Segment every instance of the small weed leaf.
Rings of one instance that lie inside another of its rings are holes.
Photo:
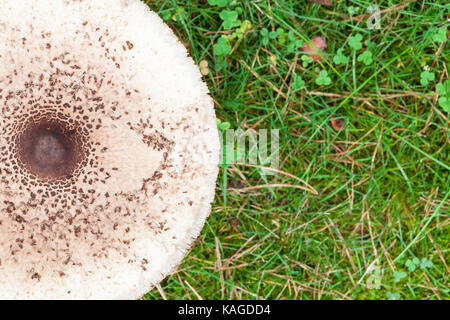
[[[221,122],[221,120],[219,119],[217,119],[217,124],[218,128],[220,131],[224,131],[230,129],[231,125],[229,122]]]
[[[172,16],[172,12],[169,10],[162,12],[161,15],[163,20],[165,21],[169,20]]]
[[[373,50],[376,48],[376,44],[373,42],[369,40],[368,40],[364,42],[366,43],[365,44],[368,50],[372,51]]]
[[[263,38],[262,43],[264,45],[268,45],[270,41],[278,37],[278,33],[274,31],[269,32],[267,28],[263,28],[260,33]]]
[[[273,64],[276,65],[278,58],[276,55],[272,55],[269,57],[269,61]]]
[[[291,41],[295,41],[297,38],[292,30],[291,29],[288,33],[288,39]]]
[[[406,268],[407,267],[410,272],[414,272],[420,264],[420,260],[416,257],[412,259],[408,259],[405,264]]]
[[[362,44],[363,36],[360,34],[356,34],[358,35],[352,36],[350,37],[348,42],[350,47],[355,51],[357,51],[361,49],[362,48]]]
[[[286,42],[287,36],[288,38],[288,33],[282,28],[277,28],[276,33],[277,33],[278,41],[281,45],[285,44]]]
[[[208,3],[211,5],[216,5],[220,7],[225,7],[223,6],[229,5],[227,4],[231,1],[229,0],[208,0]]]
[[[347,64],[349,62],[349,58],[344,55],[343,53],[343,49],[341,48],[342,49],[338,49],[337,54],[334,56],[333,60],[336,65]]]
[[[269,32],[267,28],[263,28],[260,32],[260,33],[262,37],[262,43],[264,46],[268,45],[270,39],[269,38]]]
[[[214,46],[214,51],[215,55],[220,56],[225,56],[229,54],[231,50],[231,46],[228,41],[225,37],[220,37],[217,42]]]
[[[295,42],[291,42],[286,46],[288,53],[293,53],[297,51],[297,50],[303,46],[303,41],[299,39],[298,38]]]
[[[238,26],[240,26],[240,22],[238,19],[238,13],[237,11],[225,9],[219,15],[223,22],[222,24],[224,28],[228,30]]]
[[[299,39],[297,39],[293,31],[289,31],[287,35],[289,41],[286,47],[288,53],[293,53],[303,46],[303,40]]]
[[[450,97],[448,96],[444,97],[439,98],[439,104],[443,109],[446,112],[450,112]]]
[[[251,30],[252,26],[251,22],[248,20],[244,20],[240,25],[240,27],[233,33],[233,37],[236,37],[240,39],[244,36],[244,34],[250,30]]]
[[[402,271],[395,271],[393,275],[394,275],[394,282],[397,283],[399,282],[403,279],[407,277],[407,273]]]
[[[225,59],[221,58],[220,58],[218,59],[217,60],[215,66],[215,70],[218,71],[220,71],[227,68],[229,64],[228,63]]]
[[[300,75],[295,75],[294,78],[292,85],[292,90],[293,88],[294,92],[302,89],[305,87],[305,81],[303,80],[302,79]]]
[[[444,83],[440,83],[435,87],[438,91],[439,95],[439,101],[438,99],[439,104],[443,109],[446,112],[450,112],[450,80],[446,80]]]
[[[436,33],[432,36],[432,39],[434,42],[441,43],[445,42],[447,37],[446,34],[446,27],[441,27],[443,28],[438,29]]]
[[[176,21],[181,21],[186,20],[188,15],[186,11],[183,7],[179,7],[178,9],[172,17],[173,20]]]
[[[433,265],[431,261],[427,258],[423,258],[421,259],[420,268],[424,270],[427,268],[431,268]]]
[[[347,8],[349,15],[352,16],[358,13],[360,9],[359,7],[355,7],[351,6]]]
[[[309,63],[313,62],[313,58],[309,56],[305,55],[302,55],[301,58],[302,62],[302,66],[305,68],[307,68],[309,64]]]
[[[367,50],[362,53],[362,54],[358,56],[357,60],[358,62],[362,62],[367,66],[371,65],[373,61],[373,56],[371,51]]]
[[[389,291],[385,293],[387,294],[386,295],[389,301],[390,300],[399,300],[401,297],[402,296],[398,293],[397,292],[393,293]]]
[[[422,86],[426,86],[431,82],[435,80],[435,75],[434,73],[427,70],[423,71],[421,74],[420,84],[421,82]]]
[[[319,74],[319,76],[315,81],[316,84],[320,86],[321,85],[327,85],[331,84],[331,79],[332,78],[328,77],[328,72],[325,70],[321,70]]]

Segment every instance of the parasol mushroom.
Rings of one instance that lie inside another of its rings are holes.
[[[197,68],[184,47],[159,17],[139,0],[14,0],[0,1],[0,299],[133,299],[141,296],[176,268],[200,231],[209,213],[217,176],[220,146],[212,100]]]

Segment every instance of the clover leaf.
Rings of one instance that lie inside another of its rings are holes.
[[[229,5],[227,4],[231,1],[229,0],[208,0],[208,3],[211,5],[216,5],[220,7],[225,7],[223,6]]]
[[[307,55],[302,55],[301,58],[302,62],[303,60],[302,65],[305,69],[306,68],[308,67],[309,63],[313,62],[313,58]]]
[[[217,119],[217,125],[219,130],[222,131],[228,130],[231,126],[232,125],[228,122],[223,122],[219,119]]]
[[[396,283],[400,282],[403,278],[407,277],[407,273],[402,271],[395,271],[393,275],[394,275],[394,282]]]
[[[438,29],[436,33],[432,36],[432,39],[434,42],[441,43],[445,42],[447,37],[446,34],[446,27],[441,27],[443,28]]]
[[[446,80],[444,83],[440,83],[436,86],[436,90],[437,88],[439,94],[439,98],[438,102],[445,112],[450,112],[450,80]]]
[[[387,294],[386,295],[389,301],[390,300],[399,300],[401,298],[400,294],[396,292],[394,293],[393,293],[389,291],[385,293]]]
[[[222,24],[225,29],[231,29],[235,27],[240,26],[240,22],[238,19],[238,12],[234,10],[231,10],[225,9],[219,15],[223,22]]]
[[[333,60],[336,65],[345,64],[347,64],[349,62],[349,58],[344,55],[343,53],[343,49],[341,48],[342,49],[338,49],[337,53],[334,57]]]
[[[431,268],[433,265],[431,261],[427,258],[423,258],[421,259],[420,268],[422,269]]]
[[[290,41],[294,41],[298,39],[297,38],[292,30],[291,29],[288,33],[288,38]]]
[[[277,32],[273,31],[269,32],[267,28],[263,28],[260,33],[261,34],[263,38],[262,43],[263,45],[267,45],[268,44],[270,40],[277,38],[278,34]]]
[[[431,82],[435,80],[435,75],[434,73],[427,70],[426,70],[422,72],[421,75],[420,83],[424,86],[426,86]]]
[[[357,51],[361,49],[362,47],[362,42],[363,37],[361,34],[357,34],[357,35],[349,37],[349,46],[355,51]]]
[[[332,78],[328,77],[328,72],[325,70],[321,70],[319,74],[319,76],[315,81],[316,84],[319,85],[327,85],[331,84],[331,79]]]
[[[252,25],[250,21],[249,20],[245,20],[239,25],[241,26],[237,29],[235,31],[232,35],[233,38],[236,37],[240,39],[242,39],[245,33],[249,31],[252,27]]]
[[[416,270],[420,263],[420,260],[416,257],[412,258],[414,259],[408,259],[405,264],[405,265],[408,269],[410,272],[414,272]]]
[[[293,53],[297,50],[302,47],[303,43],[304,42],[300,39],[297,39],[293,31],[289,31],[287,35],[289,41],[288,42],[287,46],[286,46],[288,54],[289,53]]]
[[[231,50],[231,46],[228,41],[227,38],[223,37],[220,37],[217,42],[214,46],[214,51],[215,55],[220,56],[225,56],[229,54]]]
[[[220,71],[227,68],[229,64],[228,63],[225,59],[221,58],[220,58],[218,59],[217,60],[215,66],[215,70],[219,72]]]
[[[358,56],[357,60],[358,62],[362,62],[367,66],[372,64],[373,60],[373,56],[371,51],[367,50],[362,53],[362,54]]]
[[[367,49],[371,50],[371,51],[375,49],[376,45],[375,43],[369,40],[367,40],[366,39],[365,44],[367,48]]]
[[[359,7],[355,7],[351,6],[347,8],[348,11],[350,16],[352,16],[359,12],[360,8]]]
[[[294,92],[302,89],[305,87],[305,81],[302,79],[300,75],[295,75],[294,78],[292,85],[292,90],[293,88]]]
[[[277,28],[276,32],[278,37],[278,41],[282,46],[286,41],[287,36],[288,38],[288,33],[282,28]]]

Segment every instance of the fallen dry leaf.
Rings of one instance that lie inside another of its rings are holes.
[[[316,3],[321,5],[334,7],[334,4],[332,0],[308,0],[309,2]]]
[[[202,60],[199,65],[201,73],[201,74],[205,76],[209,74],[209,72],[210,72],[208,67],[209,65],[207,61],[206,60]]]
[[[345,126],[344,120],[342,119],[335,118],[330,121],[331,126],[334,130],[338,131],[344,128]]]
[[[320,55],[318,53],[319,51],[323,51],[326,49],[327,45],[326,40],[324,37],[320,36],[316,36],[311,39],[311,45],[307,42],[305,42],[302,48],[303,51],[307,53],[307,55],[311,57],[314,61],[318,62],[322,59]]]

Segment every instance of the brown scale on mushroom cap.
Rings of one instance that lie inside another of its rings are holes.
[[[137,298],[168,274],[180,261],[201,228],[210,208],[217,171],[219,146],[212,101],[197,69],[185,50],[159,18],[138,0],[83,0],[77,1],[24,0],[0,3],[0,14],[5,21],[0,27],[1,60],[0,93],[0,298]]]

